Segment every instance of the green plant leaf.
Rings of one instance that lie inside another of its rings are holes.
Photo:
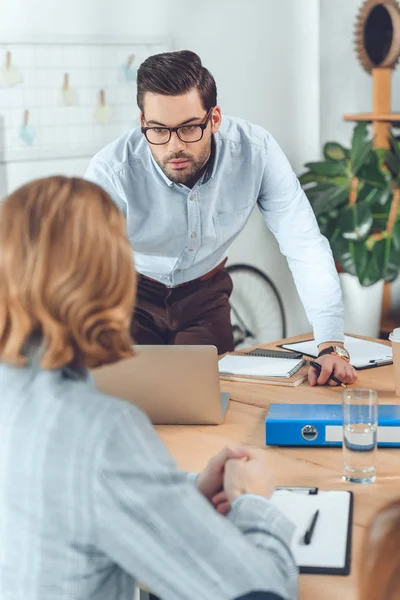
[[[387,263],[386,274],[386,281],[390,282],[395,280],[399,276],[400,270],[400,249],[395,247],[393,240],[391,245],[389,259]]]
[[[337,185],[341,187],[349,187],[351,180],[349,177],[343,177],[337,176],[333,177],[325,175],[315,173],[311,171],[303,173],[299,178],[300,183],[303,187],[313,183],[324,182]]]
[[[341,238],[332,244],[332,248],[335,260],[340,266],[343,271],[355,275],[362,286],[369,286],[388,276],[388,256],[389,258],[387,241],[385,239],[375,243],[372,249],[368,250],[365,242],[352,242]]]
[[[365,159],[363,164],[359,168],[357,173],[357,177],[364,182],[373,187],[383,189],[387,188],[388,184],[389,177],[387,178],[383,173],[379,166],[379,161],[376,152],[372,149],[369,153]]]
[[[379,201],[370,205],[373,219],[372,231],[376,233],[386,231],[387,224],[389,212],[390,212],[391,202],[387,202],[386,204],[382,206]]]
[[[364,271],[361,283],[365,286],[370,286],[382,279],[385,279],[387,271],[387,266],[390,248],[390,240],[384,239],[376,241],[369,255],[369,258],[366,269]]]
[[[392,234],[393,245],[395,249],[400,251],[400,219],[399,219],[395,222]],[[400,266],[400,261],[399,264]]]
[[[350,152],[351,158],[352,171],[354,175],[357,175],[359,170],[365,162],[372,149],[372,140],[369,140],[367,136],[368,132],[368,124],[361,122],[355,126],[353,135],[351,153]]]
[[[348,177],[348,170],[345,164],[341,162],[323,161],[315,162],[306,163],[305,167],[314,173],[318,175],[324,175],[329,177],[333,177],[340,176]]]
[[[334,234],[337,229],[336,218],[332,217],[330,213],[329,215],[322,216],[318,219],[318,223],[320,228],[321,233],[330,241]]]
[[[351,274],[357,276],[358,280],[362,286],[364,279],[364,274],[368,266],[369,254],[364,242],[352,242],[340,237],[332,246],[334,257],[339,264],[343,271]]]
[[[378,158],[379,167],[382,168],[385,166],[386,159],[389,153],[391,152],[386,148],[375,148],[375,152]]]
[[[384,189],[379,189],[375,188],[368,184],[364,184],[359,190],[357,196],[357,202],[365,202],[373,207],[378,206],[384,206],[387,202],[391,194],[391,190],[389,185]]]
[[[350,158],[350,151],[338,143],[334,142],[327,142],[324,146],[323,150],[323,154],[326,160],[335,161],[343,161]]]
[[[385,164],[389,171],[392,177],[396,179],[399,176],[400,172],[400,163],[395,154],[390,152],[388,152],[385,159]]]
[[[365,202],[358,202],[351,206],[347,206],[340,211],[337,221],[337,225],[340,229],[344,239],[354,241],[362,241],[366,239],[370,233],[373,222],[372,214],[369,205]]]
[[[331,189],[332,188],[332,184],[325,182],[318,182],[318,183],[312,186],[307,186],[304,190],[308,198],[313,205],[313,203],[318,197],[327,190]]]
[[[396,157],[400,168],[400,143],[394,136],[392,131],[390,131],[390,139],[391,149],[393,153]]]
[[[330,241],[333,254],[335,262],[338,263],[343,271],[352,275],[356,276],[356,269],[353,257],[350,251],[350,243],[339,235],[338,237],[332,236],[336,239]]]
[[[335,186],[330,186],[319,193],[312,202],[312,207],[317,218],[332,211],[346,203],[347,203],[349,191],[346,189]]]
[[[361,284],[361,285],[365,285],[364,282],[365,275],[368,265],[370,254],[367,249],[363,242],[355,242],[349,241],[349,249],[355,266],[356,274]]]
[[[391,237],[374,242],[375,243],[369,255],[369,259],[366,268],[363,274],[362,285],[369,286],[382,279],[389,281],[393,281],[399,274],[400,270],[400,251],[395,249]]]

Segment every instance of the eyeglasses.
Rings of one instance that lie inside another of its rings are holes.
[[[192,125],[183,125],[175,128],[161,127],[141,127],[141,130],[150,144],[157,145],[162,145],[167,143],[170,141],[172,133],[175,132],[180,140],[186,143],[194,143],[199,141],[203,138],[204,131],[207,127],[212,111],[214,107],[211,107],[208,112],[203,123]]]

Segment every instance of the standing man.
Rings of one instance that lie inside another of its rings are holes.
[[[135,253],[138,282],[137,304],[132,325],[132,334],[137,344],[215,344],[220,354],[234,349],[229,301],[233,283],[225,268],[227,249],[244,227],[255,206],[259,207],[287,259],[322,355],[318,360],[323,365],[319,377],[314,369],[310,369],[309,380],[312,385],[326,383],[332,372],[344,383],[353,383],[357,374],[348,362],[349,356],[343,347],[343,308],[339,281],[328,242],[321,234],[309,203],[282,150],[267,131],[244,120],[222,116],[217,100],[216,81],[194,52],[180,51],[151,56],[140,65],[137,77],[137,100],[140,111],[141,127],[129,132],[107,146],[92,159],[85,176],[106,189],[125,215],[128,235]]]

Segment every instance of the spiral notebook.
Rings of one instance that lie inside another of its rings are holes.
[[[301,359],[303,355],[299,352],[282,351],[273,349],[256,348],[256,349],[249,351],[235,351],[230,354],[236,355],[247,356],[267,357],[272,358],[295,359]]]
[[[221,379],[237,381],[259,380],[265,383],[279,383],[279,379],[283,382],[291,378],[305,365],[305,361],[301,359],[286,359],[252,355],[232,354],[228,354],[219,361],[219,371]],[[302,373],[298,379],[304,381],[306,374]]]

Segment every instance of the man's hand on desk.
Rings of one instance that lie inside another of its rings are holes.
[[[223,485],[225,466],[228,461],[250,458],[250,451],[244,448],[226,447],[210,460],[206,467],[198,476],[196,484],[198,490],[211,502],[215,495],[223,490]],[[227,511],[229,513],[229,507]]]
[[[339,385],[329,377],[333,375],[341,382],[347,385],[355,382],[357,378],[357,373],[354,367],[342,358],[331,354],[326,354],[316,359],[315,362],[318,362],[322,367],[321,372],[319,375],[316,369],[310,366],[308,373],[308,380],[311,386],[327,384],[333,386]]]

